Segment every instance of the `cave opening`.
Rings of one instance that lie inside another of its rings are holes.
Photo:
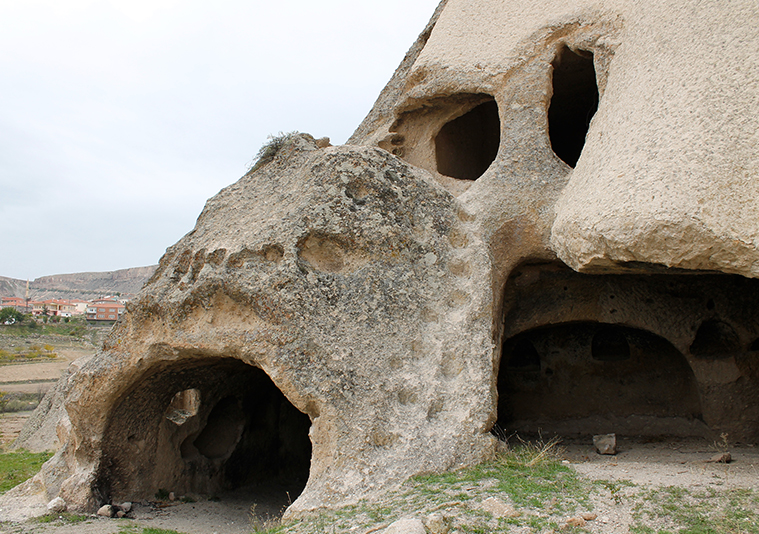
[[[584,321],[538,327],[518,334],[503,342],[502,359],[510,363],[500,369],[498,380],[498,427],[510,431],[538,432],[554,430],[569,434],[605,433],[612,424],[617,432],[623,427],[635,433],[645,432],[644,427],[664,429],[664,421],[679,418],[689,420],[701,418],[699,394],[694,375],[683,355],[668,341],[648,331],[614,324],[606,324],[593,321]],[[516,367],[512,362],[526,363]]]
[[[311,459],[310,418],[291,403],[263,370],[232,358],[202,358],[156,370],[137,382],[112,413],[104,438],[103,455],[95,486],[101,502],[149,499],[162,490],[173,492],[177,495],[211,495],[226,491],[253,491],[260,495],[277,511],[291,502],[302,492],[308,479]]]
[[[491,99],[478,105],[466,113],[444,124],[435,137],[435,155],[438,172],[449,177],[465,180],[475,180],[484,174],[496,157],[500,142],[500,121],[498,107],[495,100]]]
[[[513,269],[504,284],[498,372],[493,378],[497,393],[494,434],[552,432],[565,436],[616,433],[629,436],[668,436],[691,437],[719,436],[723,432],[742,440],[759,443],[759,313],[759,280],[735,275],[664,273],[658,265],[635,264],[635,272],[607,274],[581,274],[558,262],[526,263]]]
[[[738,335],[730,324],[720,320],[712,318],[704,321],[699,327],[697,331],[693,342],[690,346],[689,350],[692,355],[701,359],[723,359],[732,357],[740,348],[741,343]]]
[[[593,60],[593,54],[583,50],[573,51],[565,45],[558,52],[552,64],[553,68],[552,86],[553,92],[548,111],[548,129],[551,146],[556,155],[568,165],[574,169],[583,149],[590,122],[598,107],[599,95]]]

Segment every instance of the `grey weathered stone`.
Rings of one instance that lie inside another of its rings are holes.
[[[614,455],[617,453],[616,444],[616,434],[612,433],[613,434],[593,435],[593,443],[594,447],[599,454],[606,455]]]
[[[67,511],[67,506],[66,501],[59,497],[56,497],[47,504],[47,508],[49,512],[56,513],[62,513]]]

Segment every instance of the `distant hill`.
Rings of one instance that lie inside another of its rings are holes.
[[[43,300],[52,298],[89,300],[106,294],[136,294],[155,271],[158,266],[154,265],[106,272],[94,272],[50,275],[38,278],[29,282],[30,292],[30,297],[35,300]],[[9,297],[24,297],[26,292],[26,281],[0,276],[0,296]]]

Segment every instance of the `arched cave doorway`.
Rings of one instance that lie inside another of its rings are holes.
[[[270,502],[279,500],[283,506],[300,494],[308,479],[311,456],[310,417],[295,408],[262,370],[232,358],[200,358],[189,356],[176,363],[156,366],[126,394],[111,415],[103,442],[103,455],[95,486],[96,493],[102,502],[151,498],[161,490],[174,492],[178,496],[189,494],[211,494],[243,487],[254,487],[258,493],[265,493]]]
[[[726,431],[734,440],[759,441],[759,280],[732,275],[692,274],[648,264],[628,264],[626,273],[604,274],[582,274],[558,263],[523,264],[512,271],[504,286],[501,353],[499,358],[497,424],[506,431],[552,431],[564,435],[614,432],[631,435],[717,436]]]
[[[504,342],[498,379],[498,424],[502,429],[528,432],[553,431],[563,434],[590,434],[610,432],[633,434],[650,434],[687,433],[692,421],[701,419],[699,392],[694,375],[683,355],[667,340],[650,332],[618,325],[593,322],[577,322],[538,327],[515,335]]]

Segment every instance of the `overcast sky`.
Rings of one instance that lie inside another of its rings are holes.
[[[62,273],[111,270],[155,264],[167,248],[192,229],[206,199],[238,179],[269,134],[298,130],[342,144],[358,125],[433,12],[439,0],[320,0],[235,1],[147,0],[0,0],[0,275],[23,279]]]

